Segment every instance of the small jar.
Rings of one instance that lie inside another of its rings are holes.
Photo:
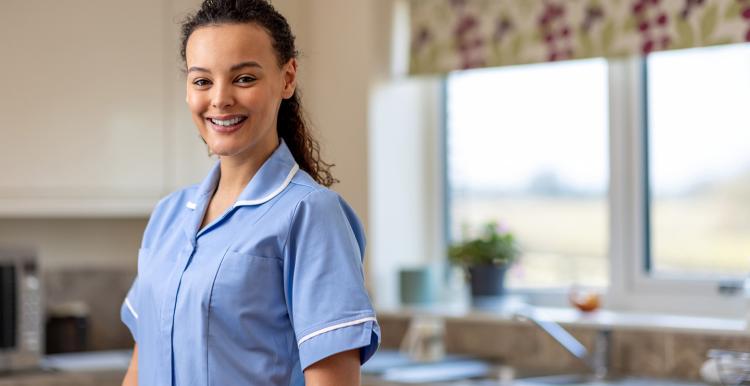
[[[86,351],[88,344],[89,318],[89,308],[84,302],[68,302],[50,306],[47,311],[46,334],[46,353],[49,354]]]

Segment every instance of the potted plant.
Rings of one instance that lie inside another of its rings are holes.
[[[482,297],[497,297],[504,293],[505,274],[510,266],[519,258],[521,251],[514,235],[509,231],[498,226],[497,222],[489,222],[484,225],[479,237],[466,239],[449,247],[449,257],[452,263],[462,265],[471,285],[471,293],[473,298]]]

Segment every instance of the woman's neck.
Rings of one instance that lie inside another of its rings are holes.
[[[220,176],[217,188],[215,194],[235,200],[262,166],[265,161],[272,155],[276,148],[269,147],[269,149],[260,149],[253,151],[248,151],[246,155],[222,156],[220,163]]]

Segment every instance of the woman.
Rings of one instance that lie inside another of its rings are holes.
[[[220,158],[203,183],[174,192],[157,204],[146,228],[138,260],[138,275],[123,304],[120,315],[136,341],[133,358],[123,384],[149,386],[163,385],[344,386],[359,385],[359,366],[373,354],[379,343],[379,328],[363,283],[362,260],[364,245],[363,229],[354,212],[338,195],[324,187],[334,182],[301,116],[296,87],[297,62],[293,36],[285,19],[264,0],[206,0],[199,11],[182,25],[182,54],[187,73],[187,102],[197,129],[211,152]]]

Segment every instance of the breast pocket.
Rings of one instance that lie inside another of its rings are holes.
[[[255,335],[259,333],[273,333],[283,323],[288,321],[284,292],[283,275],[283,266],[281,260],[235,252],[227,252],[222,261],[216,274],[210,300],[209,313],[211,320],[209,328],[224,328],[231,334],[236,332],[236,338],[242,341],[250,335]]]
[[[294,333],[287,312],[283,288],[283,266],[281,260],[228,251],[224,256],[214,279],[214,283],[210,298],[208,329],[209,348],[208,363],[210,378],[243,379],[241,374],[257,371],[266,374],[282,383],[286,369],[281,364],[289,362],[295,343]],[[223,383],[209,382],[218,385]]]

